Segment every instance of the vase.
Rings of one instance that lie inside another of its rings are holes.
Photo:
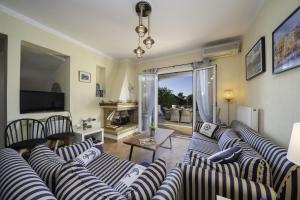
[[[150,137],[154,137],[155,135],[155,129],[150,129]]]

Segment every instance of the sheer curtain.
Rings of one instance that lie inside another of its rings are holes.
[[[147,131],[149,130],[149,126],[152,125],[157,126],[157,75],[156,70],[153,70],[149,71],[145,71],[144,74],[139,75],[139,111],[140,115],[139,120],[139,130],[142,131]]]
[[[200,119],[195,118],[197,119],[195,120],[200,120],[206,122],[215,122],[216,110],[215,105],[216,93],[216,82],[215,77],[216,79],[215,70],[215,66],[209,67],[208,67],[207,63],[206,65],[199,63],[194,63],[193,66],[194,70],[193,74],[194,80],[194,92],[195,102],[194,106],[195,106],[194,110],[197,112]]]

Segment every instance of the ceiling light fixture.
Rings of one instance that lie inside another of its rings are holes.
[[[148,2],[144,1],[140,1],[136,4],[135,8],[136,12],[139,17],[139,24],[135,29],[135,30],[138,35],[138,47],[132,51],[136,54],[137,58],[141,58],[145,52],[140,45],[140,43],[141,39],[145,37],[146,33],[147,34],[147,38],[143,40],[143,42],[145,45],[147,49],[151,49],[153,44],[154,44],[154,40],[151,38],[150,33],[150,15],[152,10],[151,6]],[[143,23],[143,18],[144,18],[147,17],[148,19],[148,27],[146,27]]]

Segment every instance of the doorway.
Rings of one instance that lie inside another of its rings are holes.
[[[143,73],[139,75],[139,131],[148,131],[150,127],[162,127],[172,129],[181,135],[192,136],[194,124],[199,121],[204,122],[218,123],[217,102],[217,66],[203,61],[192,63],[172,66],[159,69],[156,68],[144,71]]]
[[[4,147],[4,133],[7,122],[7,35],[1,34],[0,32],[0,138],[0,148],[3,147]]]
[[[158,75],[158,127],[171,129],[175,131],[176,134],[191,137],[193,130],[193,75],[192,71],[187,71],[183,72],[177,72],[161,74]]]

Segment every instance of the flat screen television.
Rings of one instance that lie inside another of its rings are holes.
[[[27,91],[21,90],[20,93],[20,112],[21,114],[25,113],[42,112],[60,111],[64,111],[64,106],[65,108],[64,101],[64,93],[45,92],[37,91]]]

